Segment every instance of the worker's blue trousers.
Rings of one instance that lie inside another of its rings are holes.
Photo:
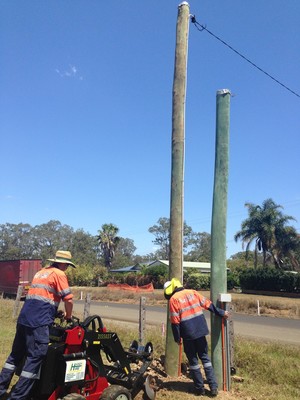
[[[26,400],[35,381],[39,376],[41,364],[47,352],[49,340],[49,327],[47,326],[32,328],[17,324],[17,329],[13,344],[11,353],[3,367],[0,376],[0,396],[6,393],[12,378],[17,368],[21,366],[22,362],[25,360],[19,379],[9,397],[10,400]]]
[[[205,373],[207,382],[209,385],[210,389],[217,389],[218,387],[213,367],[210,359],[208,355],[208,347],[205,335],[204,336],[193,340],[183,340],[184,350],[185,353],[189,362],[190,372],[196,389],[204,389],[204,384],[198,361],[198,357],[200,359],[204,368]]]

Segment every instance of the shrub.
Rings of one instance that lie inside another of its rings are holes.
[[[93,270],[90,265],[79,265],[76,269],[72,268],[69,268],[66,272],[70,286],[97,286],[97,278]]]
[[[240,275],[240,285],[242,289],[247,290],[263,290],[267,291],[300,292],[300,287],[299,283],[300,281],[300,273],[296,274],[275,269],[276,268],[259,268],[257,269],[251,269],[243,271]]]
[[[196,272],[192,273],[184,274],[184,283],[185,287],[190,288],[197,290],[209,290],[210,288],[210,282],[211,278],[210,274],[202,274],[198,272]],[[230,290],[240,285],[239,279],[239,275],[235,273],[229,273],[227,277],[227,289]]]
[[[235,287],[239,287],[240,285],[239,274],[237,273],[233,273],[229,272],[227,275],[227,288],[228,290],[232,290]]]
[[[191,273],[187,278],[186,285],[185,283],[186,288],[190,288],[196,290],[208,290],[210,287],[210,274],[205,274],[195,273]]]
[[[164,282],[168,279],[169,270],[168,266],[164,265],[157,265],[159,266],[154,266],[146,268],[145,268],[144,272],[145,274],[148,278],[148,283],[152,282],[153,285],[155,289],[159,289],[163,287]]]

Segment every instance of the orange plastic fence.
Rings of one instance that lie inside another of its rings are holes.
[[[153,292],[154,290],[153,284],[151,282],[150,284],[142,286],[131,286],[127,284],[108,284],[107,287],[108,288],[110,289],[125,290],[137,292]]]

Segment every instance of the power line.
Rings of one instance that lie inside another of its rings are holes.
[[[195,16],[191,16],[191,21],[200,32],[204,30],[207,32],[216,39],[218,40],[250,64],[261,72],[263,73],[278,84],[296,96],[300,98],[300,95],[288,87],[268,73],[239,52],[219,37],[206,28],[206,26],[202,25],[196,21],[196,20]]]

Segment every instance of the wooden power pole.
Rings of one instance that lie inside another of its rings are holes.
[[[227,206],[229,151],[229,133],[230,111],[230,101],[231,95],[228,89],[217,91],[216,118],[216,138],[215,161],[213,201],[212,219],[211,236],[212,234],[211,285],[211,299],[216,305],[219,301],[219,295],[227,292],[226,252],[226,233],[227,211]],[[222,319],[212,314],[211,319],[211,337],[212,359],[217,380],[220,385],[223,379],[224,366],[222,362]]]
[[[176,34],[175,67],[174,71],[172,113],[172,156],[171,179],[170,221],[170,242],[169,265],[169,278],[178,278],[182,283],[183,275],[183,200],[184,196],[183,192],[184,184],[184,162],[185,116],[186,83],[187,67],[187,51],[189,20],[189,4],[183,1],[178,7],[178,14]],[[179,346],[174,342],[168,313],[167,335],[166,342],[166,353],[165,368],[168,375],[173,376],[178,376],[179,352]]]

